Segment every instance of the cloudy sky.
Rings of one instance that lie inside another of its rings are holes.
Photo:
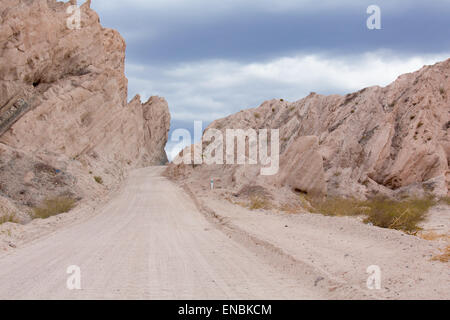
[[[139,92],[143,100],[153,95],[163,96],[168,100],[173,120],[171,128],[192,128],[194,120],[202,120],[205,124],[245,108],[258,106],[265,100],[275,98],[296,101],[313,91],[322,94],[347,93],[372,85],[386,85],[402,74],[450,57],[450,0],[272,0],[92,0],[92,6],[99,14],[103,25],[118,30],[127,42],[126,74],[129,80],[129,99]],[[381,8],[381,30],[369,30],[366,25],[368,6],[375,4]],[[178,150],[172,150],[175,143],[168,143],[169,158]]]

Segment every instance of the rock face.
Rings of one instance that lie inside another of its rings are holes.
[[[290,188],[299,192],[303,192],[318,195],[327,194],[327,187],[325,179],[325,172],[324,170],[322,156],[319,151],[319,139],[315,136],[304,136],[297,139],[281,158],[279,173],[275,178],[279,186],[287,185]]]
[[[45,196],[70,191],[81,197],[102,187],[95,183],[89,174],[101,176],[107,186],[123,176],[128,168],[165,163],[167,159],[164,149],[169,130],[170,118],[167,102],[163,98],[153,97],[142,105],[139,95],[127,103],[127,80],[124,74],[125,44],[119,32],[101,27],[98,16],[90,7],[90,0],[81,6],[80,29],[68,28],[69,8],[71,4],[52,0],[2,0],[0,6],[0,160],[0,183],[5,190],[3,194],[11,196],[18,189],[23,189],[23,200],[12,198],[21,205],[36,205]],[[36,170],[36,166],[48,165],[51,177],[43,178],[41,170]],[[59,185],[48,181],[57,177],[60,181]],[[23,160],[18,162],[15,157]]]
[[[168,104],[164,98],[153,96],[147,102],[142,105],[144,121],[144,144],[145,150],[154,152],[147,152],[144,157],[144,162],[148,164],[166,164],[168,161],[165,150],[165,146],[167,142],[170,123],[170,115],[168,111]]]
[[[325,96],[313,93],[301,100],[291,103],[281,100],[266,101],[260,107],[243,111],[212,123],[209,128],[222,129],[271,128],[280,130],[280,171],[273,177],[261,177],[258,170],[249,170],[246,176],[237,173],[243,169],[238,166],[223,166],[222,172],[217,167],[214,174],[205,164],[192,169],[170,168],[169,174],[197,174],[206,173],[223,177],[225,173],[238,178],[225,183],[232,188],[238,188],[246,184],[259,184],[269,186],[283,185],[307,193],[320,192],[335,196],[370,197],[379,195],[394,196],[422,196],[429,194],[444,196],[449,195],[450,174],[449,170],[450,148],[449,130],[450,124],[450,59],[431,66],[426,66],[416,72],[403,75],[387,87],[372,87],[344,96],[337,95]]]

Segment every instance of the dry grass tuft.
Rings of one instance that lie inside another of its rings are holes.
[[[57,197],[52,199],[48,199],[43,202],[42,206],[33,209],[34,213],[34,218],[38,218],[45,219],[52,216],[67,212],[74,208],[76,203],[74,199],[66,197]]]
[[[305,208],[303,206],[299,205],[294,205],[286,203],[279,207],[279,210],[289,214],[296,214],[300,213],[305,212]]]
[[[309,198],[309,202],[311,205],[310,211],[314,211],[325,215],[340,216],[352,216],[361,215],[367,212],[368,210],[365,202],[354,199],[334,198],[319,199]]]
[[[13,214],[7,214],[9,215],[1,216],[0,219],[0,225],[6,223],[10,222],[11,223],[19,223],[19,222]]]
[[[450,241],[450,235],[443,234],[439,234],[435,232],[431,231],[432,232],[422,233],[418,234],[419,237],[425,240],[433,241],[437,240],[441,240],[441,239],[445,240]]]
[[[438,261],[446,263],[449,262],[450,258],[450,245],[449,245],[444,249],[442,250],[442,254],[434,256],[432,259],[434,261]]]
[[[257,196],[254,196],[250,198],[250,202],[249,207],[251,210],[266,209],[271,209],[272,207],[271,203],[265,198]]]
[[[354,199],[332,198],[320,199],[308,198],[311,208],[305,207],[308,211],[333,216],[355,216],[362,215],[366,216],[364,222],[373,224],[380,227],[401,230],[411,234],[417,233],[421,228],[417,225],[424,220],[427,212],[436,202],[431,199],[407,199],[400,201],[379,198],[365,201]]]
[[[426,214],[430,208],[437,203],[431,199],[408,199],[401,201],[379,199],[375,199],[367,202],[370,209],[369,214],[365,221],[367,223],[372,223],[375,225],[380,227],[401,230],[413,234],[422,229],[417,225],[425,219]]]

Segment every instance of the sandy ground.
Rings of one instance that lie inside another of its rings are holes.
[[[262,210],[252,211],[221,199],[214,195],[197,195],[200,206],[206,206],[206,212],[213,213],[213,218],[222,221],[225,230],[238,230],[252,238],[268,244],[283,255],[289,257],[298,264],[309,265],[311,269],[338,284],[338,289],[342,286],[357,288],[364,293],[367,289],[367,268],[374,265],[379,266],[381,273],[381,289],[372,292],[377,298],[386,299],[450,299],[450,269],[448,264],[431,260],[448,243],[443,240],[429,241],[394,230],[385,229],[364,224],[360,220],[353,217],[333,217],[310,213],[296,214],[276,213]],[[442,231],[444,225],[440,224],[435,230]]]
[[[34,236],[27,241],[23,238],[0,256],[0,298],[5,299],[282,299],[303,299],[450,298],[450,278],[448,264],[430,261],[430,257],[438,248],[440,244],[405,235],[400,232],[366,226],[354,219],[325,217],[318,215],[294,215],[250,211],[222,200],[214,194],[192,192],[187,186],[183,188],[161,176],[163,167],[151,167],[132,172],[125,185],[111,200],[96,210],[80,209],[80,219],[73,218],[73,213],[61,215],[61,226],[55,219],[53,227],[40,228],[39,236],[28,230]],[[380,266],[382,273],[382,290],[369,290],[366,285],[367,269],[371,264]],[[81,290],[67,290],[66,282],[70,275],[65,272],[71,264],[81,268]]]

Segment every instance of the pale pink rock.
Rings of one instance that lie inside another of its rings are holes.
[[[94,196],[103,188],[110,188],[123,178],[130,168],[166,163],[167,159],[164,149],[170,124],[170,116],[167,103],[163,98],[152,97],[145,103],[141,103],[139,95],[127,103],[127,79],[124,74],[125,42],[118,32],[101,26],[98,15],[90,8],[90,0],[81,6],[81,29],[68,29],[67,20],[70,16],[66,11],[70,4],[51,0],[1,0],[0,7],[0,144],[5,167],[0,174],[0,181],[12,190],[21,189],[13,183],[32,184],[23,189],[35,196],[24,197],[34,205],[46,195],[55,196],[62,190],[47,179],[39,176],[40,171],[34,172],[45,185],[34,184],[30,174],[21,171],[34,167],[27,164],[42,162],[73,177],[76,181],[73,192],[81,197]],[[14,161],[15,152],[28,162],[21,162],[23,166],[14,168],[18,172],[8,172],[8,161]],[[93,175],[103,177],[103,186],[94,181]],[[17,198],[15,201],[21,204],[25,202]]]
[[[449,194],[450,176],[449,169],[450,141],[449,137],[450,121],[450,59],[431,66],[426,66],[416,72],[403,75],[387,87],[370,87],[345,96],[335,95],[325,96],[314,93],[294,103],[274,99],[263,103],[260,107],[246,110],[213,122],[209,127],[224,130],[228,128],[280,129],[280,157],[282,164],[279,172],[275,178],[263,179],[256,169],[254,176],[239,180],[240,175],[230,183],[229,188],[238,188],[246,184],[265,184],[268,188],[275,183],[306,191],[322,185],[322,174],[319,168],[323,166],[326,187],[318,188],[326,191],[328,195],[366,198],[379,195],[392,196],[408,193],[426,195],[445,196]],[[193,179],[203,171],[212,174],[207,165],[196,166],[194,171],[177,169],[178,173],[192,174]],[[318,144],[310,147],[299,147],[299,141],[315,135]],[[239,172],[238,165],[224,170],[215,170],[220,178],[223,172]],[[318,172],[314,180],[310,172]],[[304,157],[315,161],[300,161]]]
[[[318,152],[319,148],[319,139],[315,136],[303,136],[298,138],[282,156],[280,162],[279,174],[275,175],[276,183],[282,186],[287,186],[296,191],[316,195],[325,195],[327,192],[327,185],[325,179],[325,174],[323,166],[323,160],[322,155]]]

